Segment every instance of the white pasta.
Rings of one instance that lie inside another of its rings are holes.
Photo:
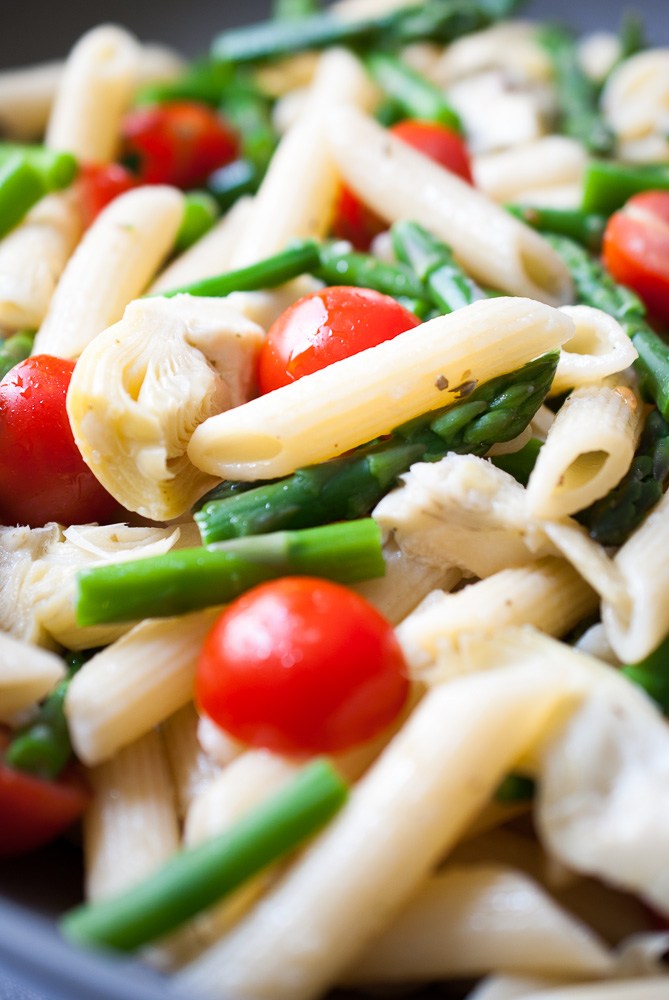
[[[666,134],[666,129],[669,122],[669,48],[651,48],[637,54],[622,62],[610,75],[603,90],[601,101],[603,110],[607,120],[620,142],[639,140],[650,136]]]
[[[179,818],[183,820],[192,802],[207,786],[219,772],[220,768],[214,760],[202,750],[198,737],[199,716],[192,702],[185,705],[164,721],[161,728],[164,738],[165,747],[175,789]]]
[[[538,139],[533,142],[516,145],[511,149],[475,157],[473,167],[477,186],[496,202],[525,201],[525,195],[534,188],[548,189],[569,184],[580,185],[587,158],[586,151],[580,143],[564,136],[550,135]]]
[[[541,237],[459,178],[392,136],[374,121],[351,108],[340,108],[329,117],[329,138],[335,159],[345,181],[365,202],[389,222],[404,218],[416,219],[450,244],[462,266],[478,281],[517,295],[532,297],[556,305],[570,300],[571,283],[563,263]]]
[[[183,209],[183,194],[175,188],[164,186],[144,186],[117,197],[99,216],[87,232],[66,267],[36,338],[34,348],[35,353],[48,353],[67,358],[76,358],[99,333],[120,319],[127,304],[141,294],[171,249],[182,219]]]
[[[53,149],[67,150],[83,160],[93,162],[109,162],[117,152],[120,136],[120,122],[136,87],[142,50],[133,36],[123,29],[112,25],[102,25],[91,30],[81,38],[71,53],[60,81],[46,132],[46,145]]]
[[[0,719],[7,719],[14,713],[32,706],[48,694],[65,675],[64,663],[59,657],[52,653],[19,640],[4,632],[0,632]]]
[[[575,334],[561,349],[558,366],[551,390],[555,394],[583,385],[597,382],[609,376],[623,371],[632,365],[637,356],[637,351],[619,323],[612,317],[600,310],[585,306],[566,306],[561,308],[575,323]]]
[[[499,298],[479,301],[463,309],[421,325],[375,347],[335,363],[224,414],[207,420],[194,431],[188,451],[192,463],[204,471],[222,477],[239,479],[270,478],[286,474],[303,465],[330,458],[385,433],[405,421],[451,401],[463,383],[484,382],[564,343],[573,334],[572,320],[540,303],[521,299]],[[292,415],[298,411],[302,417],[298,425]],[[323,398],[328,400],[327,411],[322,406]]]

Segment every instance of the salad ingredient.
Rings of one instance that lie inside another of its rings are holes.
[[[640,662],[624,666],[621,671],[632,681],[644,689],[655,701],[666,715],[669,711],[669,636],[651,653]]]
[[[255,584],[287,574],[321,575],[347,584],[383,574],[385,569],[381,548],[380,532],[374,521],[367,519],[343,524],[333,524],[302,531],[288,531],[236,540],[225,545],[180,550],[153,557],[84,569],[78,573],[77,622],[82,625],[176,615],[230,601]]]
[[[605,311],[617,320],[630,338],[639,356],[634,363],[642,390],[655,402],[663,417],[669,420],[669,347],[647,323],[644,305],[634,293],[614,280],[599,261],[578,244],[566,237],[548,233],[544,236],[569,267],[579,301]]]
[[[0,379],[3,379],[6,374],[18,363],[26,359],[30,355],[34,339],[34,334],[30,331],[20,331],[7,337],[4,341],[0,342]]]
[[[4,524],[21,524],[39,527],[52,520],[67,524],[84,524],[92,521],[109,522],[119,515],[118,503],[102,486],[84,461],[75,443],[65,408],[66,395],[74,368],[74,362],[41,354],[30,357],[16,365],[0,382],[0,508]]]
[[[122,155],[126,163],[134,168],[141,183],[152,184],[169,184],[183,188],[191,188],[203,183],[211,172],[235,158],[237,147],[237,137],[224,119],[206,105],[184,101],[175,101],[136,109],[126,116],[122,124]]]
[[[375,737],[395,719],[407,699],[409,684],[403,656],[392,626],[364,599],[340,585],[313,578],[288,577],[257,587],[234,602],[218,619],[203,646],[197,667],[196,698],[204,712],[233,737],[251,745],[290,755],[343,751]]]
[[[45,844],[65,830],[84,812],[90,797],[79,771],[73,768],[64,772],[58,781],[49,781],[9,766],[0,761],[0,813],[3,821],[0,825],[0,857],[6,857],[31,851]]]
[[[410,266],[416,275],[425,285],[435,307],[443,314],[469,304],[485,295],[472,279],[468,277],[456,261],[450,248],[417,223],[409,221],[400,221],[391,226],[391,236],[394,250],[399,260]]]
[[[214,489],[206,498],[195,518],[205,543],[284,528],[306,527],[336,519],[359,517],[368,512],[397,482],[398,477],[416,461],[436,461],[450,451],[484,454],[496,442],[510,440],[523,431],[542,402],[551,384],[558,358],[556,354],[549,354],[534,361],[515,372],[492,379],[464,396],[462,400],[397,427],[387,439],[362,446],[350,454],[321,464],[302,468],[286,478],[250,488],[231,490],[229,483]]]
[[[541,232],[550,232],[568,237],[595,253],[599,252],[607,222],[607,218],[603,213],[587,212],[582,209],[545,207],[529,205],[506,205],[509,211],[524,222]]]
[[[369,254],[349,251],[346,245],[339,242],[325,242],[319,246],[319,265],[314,271],[314,275],[329,285],[349,285],[382,293],[402,301],[416,300],[421,301],[425,295],[425,288],[410,269],[401,264],[387,262]]]
[[[406,117],[420,121],[406,123],[406,130],[410,136],[417,125],[436,123],[447,127],[446,131],[461,132],[461,125],[459,116],[446,99],[443,90],[432,83],[401,60],[390,53],[381,51],[368,53],[366,65],[375,81]]]
[[[634,195],[647,190],[665,190],[669,188],[669,165],[661,163],[641,164],[625,163],[607,159],[592,159],[588,163],[583,180],[582,207],[584,211],[598,213],[608,216],[622,206]]]
[[[261,391],[268,392],[361,351],[368,349],[418,325],[419,320],[391,297],[370,289],[337,285],[324,288],[301,298],[291,306],[273,323],[261,348],[258,374]]]
[[[83,221],[85,227],[90,226],[100,213],[113,199],[135,187],[137,182],[133,174],[120,164],[114,162],[107,164],[86,164],[81,167],[76,183],[79,203]]]
[[[665,322],[669,322],[669,191],[646,191],[634,196],[617,212],[610,218],[604,235],[603,260],[613,278],[634,290],[641,298],[652,315]]]
[[[130,951],[168,932],[225,896],[256,874],[292,850],[321,827],[341,808],[347,797],[347,786],[326,760],[317,760],[300,771],[290,783],[261,805],[255,808],[222,834],[177,855],[152,876],[122,895],[101,903],[80,907],[68,913],[61,922],[62,931],[71,940],[83,945]]]
[[[182,253],[195,243],[212,228],[218,217],[219,211],[217,203],[214,197],[206,191],[192,191],[184,197],[184,213],[181,225],[176,237],[174,250],[176,254]]]
[[[40,175],[31,164],[17,154],[0,163],[0,238],[5,235],[21,221],[31,207],[37,203],[46,192]]]

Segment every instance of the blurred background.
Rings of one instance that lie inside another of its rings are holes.
[[[104,20],[120,23],[134,31],[143,40],[160,41],[174,45],[185,54],[191,56],[207,51],[210,39],[222,28],[267,16],[271,5],[269,0],[221,0],[217,3],[210,0],[163,0],[159,3],[140,0],[72,0],[56,5],[50,0],[28,0],[12,4],[11,15],[7,10],[0,35],[0,66],[10,67],[64,56],[75,41],[86,29]],[[648,28],[648,39],[651,44],[669,46],[669,0],[580,0],[529,0],[523,11],[527,16],[562,20],[580,30],[591,30],[598,27],[617,28],[625,11],[632,8],[643,14]]]

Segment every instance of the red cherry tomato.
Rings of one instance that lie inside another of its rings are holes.
[[[365,600],[341,585],[310,577],[287,577],[258,586],[233,602],[217,621],[204,644],[197,667],[196,696],[204,712],[234,737],[251,745],[293,755],[340,751],[372,738],[393,721],[406,701],[408,686],[404,660],[392,626]]]
[[[135,168],[140,181],[147,184],[166,183],[189,189],[202,183],[213,170],[230,162],[235,157],[238,145],[236,135],[228,124],[214,111],[205,105],[186,101],[166,103],[139,109],[129,113],[122,122],[122,157]]]
[[[116,162],[107,164],[86,164],[81,167],[77,178],[76,185],[84,226],[88,227],[102,210],[114,199],[121,194],[125,193],[137,185],[137,179],[124,167]]]
[[[604,234],[603,257],[605,265],[616,280],[632,288],[642,299],[652,314],[664,322],[669,322],[669,191],[649,191],[633,196],[622,209],[610,217]]]
[[[259,363],[259,384],[262,392],[267,392],[312,373],[332,363],[393,338],[400,333],[419,325],[419,319],[391,297],[370,289],[345,286],[331,286],[307,295],[285,310],[271,326],[261,348]]]
[[[119,514],[119,505],[105,490],[85,463],[74,441],[64,403],[75,362],[46,355],[35,355],[16,365],[0,382],[0,511],[3,523],[39,527],[52,520],[67,524],[114,521]]]
[[[0,763],[0,858],[28,852],[42,846],[65,830],[83,813],[90,799],[90,794],[76,766],[69,766],[57,781],[48,781]]]
[[[395,136],[469,183],[473,184],[471,163],[466,143],[458,133],[440,124],[419,120],[407,119],[394,124],[389,130]],[[373,238],[386,227],[385,223],[373,212],[361,203],[357,196],[347,188],[343,186],[335,211],[333,230],[335,235],[352,243],[358,250],[367,250]]]

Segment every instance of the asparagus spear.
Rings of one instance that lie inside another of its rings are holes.
[[[536,784],[533,778],[518,772],[512,772],[505,777],[496,790],[494,797],[497,802],[504,804],[510,804],[525,801],[530,801],[534,798],[536,790]]]
[[[410,67],[399,58],[387,52],[375,51],[368,54],[366,61],[367,68],[386,96],[392,100],[401,110],[405,117],[436,122],[458,132],[462,131],[461,121],[456,111],[447,101],[442,90]]]
[[[349,250],[347,243],[338,241],[322,243],[318,249],[319,257],[318,265],[311,270],[313,274],[328,284],[351,285],[373,289],[396,298],[407,297],[420,300],[425,298],[425,287],[410,268],[402,264],[391,264],[367,254]]]
[[[227,602],[256,584],[285,575],[314,575],[347,584],[382,575],[385,571],[379,529],[371,519],[313,528],[305,531],[284,531],[259,537],[237,539],[224,545],[187,549],[147,558],[84,569],[78,573],[76,615],[78,624],[83,625],[171,616]]]
[[[545,237],[560,256],[570,271],[579,301],[610,313],[621,325],[631,340],[639,355],[634,364],[643,392],[655,402],[664,419],[669,419],[669,347],[651,328],[646,321],[646,313],[644,305],[632,291],[616,283],[599,261],[576,243],[568,238],[547,233]]]
[[[583,179],[582,209],[587,212],[598,213],[608,216],[619,208],[630,198],[637,193],[648,190],[669,189],[669,164],[664,163],[648,164],[630,164],[609,160],[592,159],[588,162]]]
[[[598,109],[598,93],[596,85],[585,74],[581,68],[574,42],[567,32],[557,27],[549,27],[539,32],[539,39],[551,59],[555,76],[555,82],[560,114],[560,127],[564,133],[578,140],[596,155],[610,155],[615,145],[613,134],[600,115]]]
[[[536,461],[543,442],[536,438],[531,438],[522,448],[515,452],[493,456],[491,460],[494,465],[513,476],[517,481],[526,486]]]
[[[17,364],[25,359],[30,355],[32,348],[35,334],[31,331],[21,331],[9,336],[5,341],[0,341],[0,380]]]
[[[557,354],[549,354],[526,365],[518,371],[493,379],[465,395],[470,386],[463,387],[463,400],[429,413],[397,428],[387,438],[356,449],[348,455],[321,464],[299,469],[291,476],[231,495],[229,483],[213,490],[195,515],[203,540],[207,543],[229,538],[260,534],[282,528],[306,527],[331,521],[359,517],[369,511],[397,483],[398,477],[417,461],[437,461],[449,451],[484,455],[494,442],[513,439],[525,428],[543,400],[552,380],[557,362]]]
[[[218,106],[226,89],[233,77],[232,67],[203,57],[191,63],[184,73],[173,80],[146,86],[140,89],[134,98],[134,104],[138,106],[173,101],[190,100],[208,104],[214,107]]]
[[[32,164],[22,157],[20,153],[15,153],[0,163],[0,237],[4,236],[20,222],[32,206],[43,197],[46,191],[42,176]]]
[[[630,664],[623,667],[622,671],[631,681],[644,689],[658,704],[665,713],[669,713],[669,636],[645,659],[635,664]]]
[[[582,209],[565,209],[519,205],[506,205],[507,210],[530,226],[542,232],[551,232],[569,237],[593,252],[599,252],[607,220],[605,215],[592,212],[587,212]]]
[[[295,848],[320,828],[341,808],[347,797],[347,786],[329,763],[323,759],[318,759],[302,769],[287,786],[248,813],[223,833],[196,847],[181,851],[154,874],[122,895],[100,903],[80,906],[66,914],[60,925],[65,936],[81,945],[131,951],[167,933],[224,897],[246,881]]]
[[[623,544],[661,497],[669,480],[669,425],[658,411],[654,410],[649,413],[634,459],[628,472],[618,485],[605,496],[577,515],[577,519],[588,528],[590,535],[601,544],[607,546],[619,546]]]
[[[517,0],[430,0],[423,4],[400,9],[384,16],[348,21],[326,13],[318,13],[307,18],[278,21],[271,20],[225,32],[213,40],[212,59],[225,63],[243,63],[284,56],[309,49],[320,49],[331,45],[346,44],[364,48],[396,47],[409,42],[423,40],[450,41],[466,33],[485,27],[494,21],[509,16],[518,4]]]
[[[44,193],[59,190],[69,186],[76,174],[78,168],[76,159],[71,153],[51,150],[43,146],[35,145],[25,145],[14,143],[0,143],[0,169],[8,162],[17,157],[23,162],[29,165],[40,177],[42,181]]]
[[[208,191],[216,200],[221,211],[226,211],[243,195],[254,193],[258,187],[262,176],[257,167],[247,159],[239,158],[215,171],[207,178],[206,186]]]
[[[245,74],[237,74],[233,83],[225,89],[219,108],[239,133],[241,145],[240,154],[242,158],[253,164],[260,175],[264,174],[278,142],[278,136],[273,126],[271,116],[271,100],[257,85],[251,77]]]
[[[184,194],[184,212],[181,225],[177,234],[174,247],[176,253],[183,252],[200,239],[214,225],[219,213],[218,203],[211,194],[205,191],[191,191]]]
[[[478,299],[484,297],[484,293],[456,262],[450,248],[417,223],[408,221],[401,221],[391,226],[391,235],[394,252],[400,261],[411,267],[417,277],[426,287],[427,292],[433,303],[441,313],[449,313]]]

